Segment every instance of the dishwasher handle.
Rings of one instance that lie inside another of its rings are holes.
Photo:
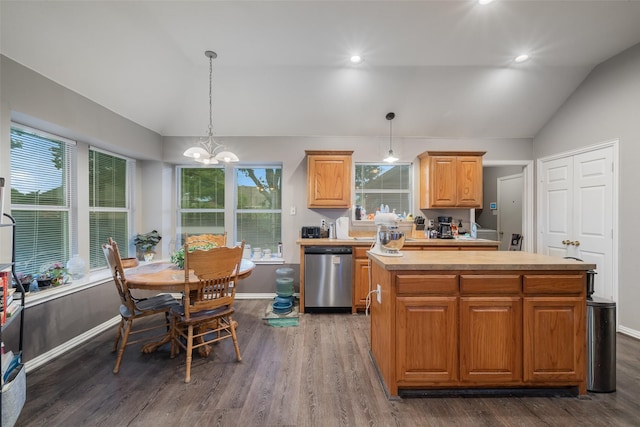
[[[316,254],[320,255],[327,254],[348,255],[352,254],[352,246],[306,246],[304,250],[304,254]]]

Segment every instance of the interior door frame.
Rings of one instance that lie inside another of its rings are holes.
[[[613,285],[613,291],[614,301],[619,302],[619,260],[618,256],[619,234],[619,150],[619,139],[614,139],[595,144],[537,159],[536,164],[536,174],[542,173],[544,163],[550,161],[573,156],[611,147],[613,150],[612,194],[613,202],[612,227],[613,233],[612,240],[612,249]],[[537,230],[541,230],[542,206],[541,201],[543,196],[542,191],[542,186],[538,185],[536,193],[537,209],[536,211],[537,215],[536,224]],[[536,241],[538,247],[542,247],[542,233],[538,232]],[[616,317],[616,324],[620,320]]]
[[[522,224],[523,244],[522,251],[530,252],[534,252],[536,239],[531,238],[528,236],[534,236],[534,190],[535,184],[533,176],[534,170],[534,160],[508,160],[504,161],[498,160],[483,160],[483,167],[508,166],[522,166],[523,182],[524,190],[522,212]],[[471,221],[475,223],[475,209],[472,209],[471,217]]]

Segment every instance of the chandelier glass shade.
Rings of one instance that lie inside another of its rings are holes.
[[[199,141],[197,146],[193,146],[187,149],[182,155],[193,159],[198,162],[205,164],[217,164],[220,162],[239,162],[239,157],[231,151],[226,150],[227,147],[214,140],[213,133],[212,95],[212,67],[213,59],[217,57],[216,53],[212,51],[205,51],[205,56],[209,58],[209,118],[208,135]]]
[[[399,158],[395,156],[392,147],[392,121],[395,117],[395,113],[391,112],[386,115],[386,118],[389,122],[390,131],[389,132],[389,147],[388,156],[382,160],[388,163],[392,163],[397,161],[400,159]]]

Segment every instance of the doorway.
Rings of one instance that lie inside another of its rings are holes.
[[[534,218],[533,204],[534,192],[533,169],[533,161],[497,161],[485,160],[483,164],[483,209],[472,213],[472,219],[486,229],[497,230],[492,234],[497,235],[498,225],[498,197],[497,182],[498,178],[514,175],[522,175],[521,193],[522,197],[521,215],[513,221],[520,221],[520,229],[523,236],[522,251],[534,252],[535,241],[533,237]],[[492,202],[496,208],[492,209]],[[511,238],[509,233],[506,239]]]
[[[497,178],[497,208],[498,216],[497,225],[498,235],[501,241],[499,250],[504,251],[508,250],[510,246],[512,233],[522,235],[523,209],[522,211],[523,200],[524,178],[522,173],[506,176]]]

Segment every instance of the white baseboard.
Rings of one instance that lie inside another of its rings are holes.
[[[237,292],[235,298],[238,299],[271,299],[275,298],[277,294],[275,292],[273,293],[243,293]],[[299,294],[295,292],[294,296],[299,299]]]
[[[25,369],[27,374],[52,360],[66,352],[74,348],[97,335],[111,328],[119,323],[121,317],[118,315],[97,326],[50,350],[26,362],[25,363]]]
[[[633,337],[637,339],[640,339],[640,331],[639,331],[622,326],[619,326],[618,332],[622,333],[629,336]]]

